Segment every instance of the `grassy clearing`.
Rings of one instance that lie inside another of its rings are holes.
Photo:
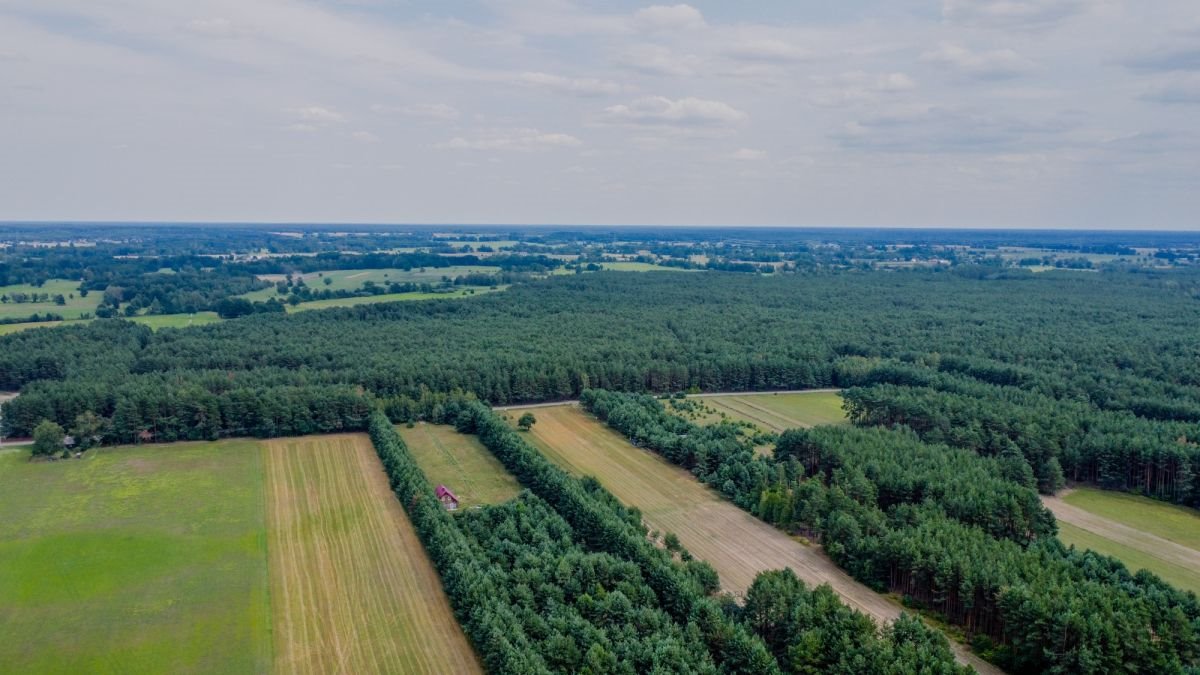
[[[79,318],[82,314],[95,312],[102,294],[93,292],[86,298],[80,297],[79,281],[59,280],[48,280],[42,287],[36,287],[26,284],[4,286],[0,287],[0,296],[7,295],[11,297],[14,293],[35,294],[49,293],[52,298],[59,293],[64,297],[66,305],[59,306],[54,301],[33,303],[16,303],[12,302],[0,303],[0,319],[28,317],[33,314],[44,314],[49,312],[61,315],[66,319]]]
[[[665,266],[650,263],[634,262],[605,262],[600,264],[604,270],[613,271],[636,272],[661,271],[692,272],[697,272],[702,270],[689,269]]]
[[[1147,569],[1178,588],[1200,593],[1200,570],[1164,561],[1148,553],[1114,541],[1103,536],[1065,522],[1059,521],[1059,538],[1068,545],[1074,545],[1078,548],[1090,549],[1102,554],[1118,558],[1132,570]]]
[[[830,391],[815,391],[799,393],[779,394],[735,394],[699,397],[689,397],[689,401],[699,404],[701,409],[689,413],[674,410],[669,404],[666,408],[701,424],[707,424],[726,419],[747,421],[762,431],[778,433],[791,428],[806,428],[818,425],[846,423],[846,418],[840,394]]]
[[[221,321],[220,317],[214,312],[199,312],[194,314],[151,315],[132,317],[126,319],[134,322],[149,326],[153,330],[164,328],[181,328],[205,325]]]
[[[307,285],[314,289],[347,290],[355,290],[362,287],[367,280],[383,286],[392,282],[435,283],[446,277],[452,279],[456,277],[473,273],[492,274],[499,270],[495,267],[467,266],[452,266],[443,268],[419,268],[411,270],[394,269],[333,270],[309,273],[301,275]],[[249,293],[240,296],[255,301],[265,301],[273,297],[280,297],[274,286]],[[283,280],[284,275],[263,275],[259,277],[272,282]],[[330,279],[330,284],[326,285],[324,279]]]
[[[1089,488],[1078,488],[1063,497],[1063,501],[1097,515],[1193,549],[1200,550],[1200,512],[1185,507],[1173,505],[1132,494]]]
[[[275,671],[281,673],[482,672],[472,648],[453,616],[437,575],[392,491],[366,435],[341,435],[277,440],[266,442],[267,504],[272,575],[271,592],[274,619]]]
[[[0,324],[0,336],[27,330],[39,328],[47,328],[68,323],[83,323],[80,321],[53,321],[51,322],[21,323],[11,324]]]
[[[254,440],[107,449],[91,453],[85,459],[31,464],[25,451],[0,450],[0,640],[0,672],[22,673],[57,672],[125,673],[264,672],[271,663],[270,619],[261,450]]]
[[[301,303],[295,306],[287,305],[288,313],[337,307],[344,307],[378,303],[438,299],[451,299],[468,297],[506,290],[509,286],[503,285],[495,288],[485,287],[466,287],[443,293],[425,293],[419,292],[396,294],[385,294],[370,296],[321,300]]]
[[[433,485],[444,484],[460,498],[460,509],[482,504],[498,504],[514,497],[520,492],[520,484],[487,449],[472,435],[460,434],[449,425],[432,425],[421,422],[410,429],[399,425],[397,429],[428,479]]]
[[[126,320],[149,326],[153,330],[164,328],[181,328],[211,324],[223,320],[214,312],[200,312],[193,314],[145,315],[132,317],[120,317]],[[0,324],[0,336],[25,330],[65,325],[80,325],[88,323],[93,319],[76,319],[63,321],[11,324]]]

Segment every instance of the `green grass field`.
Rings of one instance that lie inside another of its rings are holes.
[[[696,272],[701,270],[693,270],[675,267],[663,266],[649,263],[635,262],[605,262],[600,264],[604,270],[611,271],[639,272],[656,271]]]
[[[68,323],[78,323],[78,321],[69,321],[67,322],[57,321],[51,322],[24,323],[8,324],[0,324],[0,336],[36,328],[47,328]]]
[[[132,317],[128,320],[148,326],[154,330],[165,328],[182,328],[193,326],[205,325],[221,321],[220,317],[214,312],[199,312],[194,314],[151,315]]]
[[[0,450],[0,639],[0,673],[122,673],[265,672],[272,656],[264,502],[264,469],[261,447],[254,440],[107,449],[90,453],[85,459],[45,463],[29,463],[27,452]]]
[[[42,314],[49,312],[61,315],[67,319],[79,318],[82,314],[94,312],[101,297],[101,293],[90,293],[87,298],[80,298],[79,281],[57,280],[48,280],[41,288],[25,284],[4,286],[0,287],[0,296],[21,293],[29,294],[38,293],[49,293],[52,298],[57,294],[63,295],[67,303],[61,307],[52,301],[33,303],[0,303],[0,319],[27,317],[35,313]]]
[[[1059,520],[1059,538],[1066,544],[1095,551],[1099,553],[1117,558],[1133,571],[1145,569],[1157,575],[1174,586],[1200,594],[1200,570],[1172,564],[1136,549]]]
[[[323,300],[308,302],[294,306],[288,305],[286,310],[290,313],[338,307],[345,307],[388,302],[462,298],[505,290],[508,286],[499,286],[495,288],[483,287],[476,287],[462,288],[448,293],[423,293],[419,292],[399,294],[386,294],[370,296]]]
[[[420,423],[413,428],[398,426],[398,430],[422,470],[433,485],[443,484],[450,488],[460,500],[460,509],[480,504],[496,504],[515,497],[521,490],[519,483],[479,441],[475,436],[457,433],[451,426]]]
[[[355,290],[362,287],[365,282],[372,281],[380,285],[385,285],[393,282],[434,283],[441,281],[444,276],[451,278],[473,273],[492,274],[499,270],[495,267],[465,266],[451,266],[443,268],[429,268],[408,270],[392,269],[336,270],[309,273],[302,275],[306,285],[315,290]],[[255,301],[265,301],[273,297],[282,298],[274,286],[240,296]],[[264,275],[260,278],[272,281],[282,280],[283,275]],[[326,277],[332,281],[328,286],[323,282]]]
[[[1062,501],[1103,517],[1193,549],[1200,550],[1200,512],[1185,507],[1173,505],[1133,494],[1089,488],[1078,488],[1066,495]]]
[[[165,328],[181,328],[211,324],[223,320],[214,312],[200,312],[193,314],[149,315],[121,318],[148,326],[154,330]],[[65,325],[77,325],[89,323],[93,319],[77,319],[73,320],[32,323],[6,324],[0,324],[0,336],[25,330]]]
[[[835,391],[815,391],[799,393],[775,394],[734,394],[697,397],[689,397],[689,401],[702,405],[701,409],[690,414],[677,412],[668,405],[667,409],[682,415],[700,424],[706,424],[725,419],[746,421],[763,431],[778,433],[791,428],[804,428],[825,424],[838,424],[847,422],[840,394]]]

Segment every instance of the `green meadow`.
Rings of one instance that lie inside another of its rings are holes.
[[[1200,594],[1200,570],[1178,565],[1162,560],[1147,552],[1130,547],[1097,534],[1065,522],[1059,521],[1059,538],[1064,543],[1082,549],[1090,549],[1099,553],[1119,559],[1132,571],[1146,569],[1179,588]]]
[[[1196,550],[1200,550],[1200,511],[1128,493],[1082,487],[1072,491],[1062,499],[1067,503],[1108,519]]]
[[[270,668],[272,654],[265,522],[263,456],[254,440],[95,450],[82,459],[30,463],[26,450],[0,450],[0,673],[123,673],[262,672]]]

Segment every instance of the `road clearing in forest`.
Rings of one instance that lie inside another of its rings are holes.
[[[1184,509],[1167,504],[1156,503],[1144,498],[1116,493],[1109,495],[1089,490],[1082,494],[1078,504],[1072,502],[1074,496],[1070,490],[1055,497],[1043,496],[1042,501],[1061,523],[1066,523],[1069,527],[1061,528],[1060,537],[1064,542],[1117,557],[1133,570],[1144,568],[1182,588],[1200,593],[1200,550],[1169,540],[1166,536],[1189,542],[1200,536],[1200,514],[1190,514]],[[1121,509],[1120,519],[1128,523],[1119,522],[1114,509]]]
[[[829,584],[847,605],[885,624],[900,616],[902,607],[851,578],[824,555],[819,547],[806,545],[739,508],[696,480],[690,473],[645,450],[632,446],[629,441],[576,406],[537,407],[535,427],[524,436],[552,461],[575,476],[592,475],[626,505],[639,508],[648,527],[665,532],[673,532],[693,555],[712,564],[720,576],[722,589],[740,596],[745,593],[759,572],[789,567],[810,586]],[[997,669],[951,640],[957,658],[984,673],[999,673]],[[510,409],[514,420],[523,409]]]
[[[266,441],[266,486],[276,673],[405,673],[483,672],[471,647],[453,615],[439,579],[398,500],[394,496],[368,438],[360,433]]]

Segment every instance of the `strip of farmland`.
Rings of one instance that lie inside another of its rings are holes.
[[[672,465],[654,454],[634,447],[626,439],[573,405],[537,409],[537,422],[527,438],[550,459],[573,474],[594,476],[612,493],[627,505],[639,508],[649,527],[675,533],[690,552],[713,565],[720,575],[723,589],[738,595],[745,592],[760,571],[789,567],[809,585],[829,584],[848,605],[882,622],[892,622],[901,612],[900,606],[849,577],[815,547],[807,546],[734,505],[695,480],[688,472]],[[951,641],[957,657],[982,672],[1000,672],[994,667]],[[514,419],[523,411],[513,410]]]
[[[1133,569],[1144,568],[1154,572],[1185,589],[1200,592],[1200,551],[1169,540],[1150,532],[1127,525],[1072,504],[1059,497],[1042,496],[1042,501],[1060,521],[1090,534],[1075,533],[1065,528],[1061,535],[1064,541],[1120,558]],[[1171,509],[1168,505],[1155,505],[1150,508]]]
[[[482,672],[473,651],[453,615],[437,576],[399,503],[392,494],[368,438],[361,434],[275,440],[266,443],[267,487],[276,673]]]
[[[452,426],[429,424],[422,422],[411,428],[398,425],[397,430],[428,480],[434,485],[443,484],[450,488],[457,496],[463,508],[485,504],[498,504],[516,496],[522,490],[517,481],[490,452],[486,450],[475,436],[458,433]]]

